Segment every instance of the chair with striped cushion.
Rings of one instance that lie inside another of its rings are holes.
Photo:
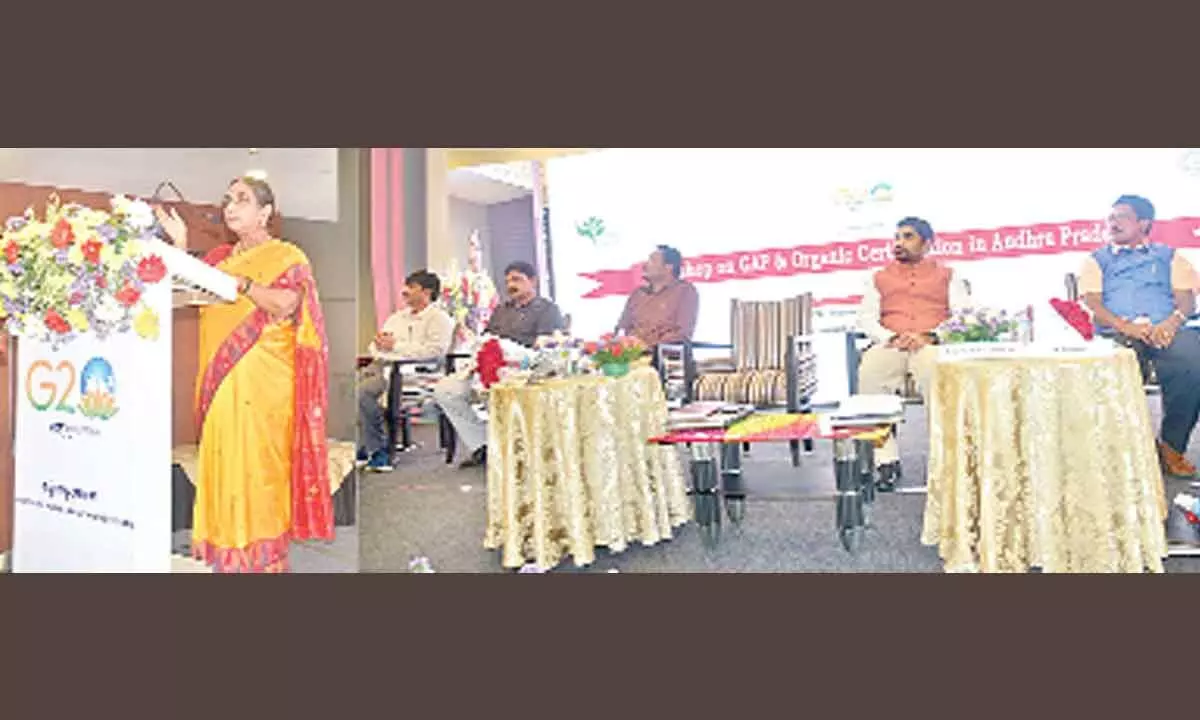
[[[810,293],[784,300],[761,302],[734,300],[731,307],[731,343],[723,345],[700,343],[660,346],[656,353],[656,362],[668,391],[668,396],[677,402],[721,402],[751,406],[763,410],[781,410],[791,413],[808,412],[816,387],[815,357],[812,349],[813,301]],[[800,466],[801,444],[796,441],[792,445],[793,465]],[[804,449],[811,452],[813,443],[805,442]]]

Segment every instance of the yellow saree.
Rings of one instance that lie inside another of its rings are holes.
[[[196,392],[197,425],[200,429],[192,555],[222,573],[276,573],[289,571],[288,552],[292,540],[333,539],[333,514],[328,474],[326,429],[328,350],[323,318],[309,262],[297,246],[274,240],[235,256],[228,245],[211,252],[206,261],[228,273],[249,278],[261,286],[297,290],[302,297],[293,317],[274,320],[243,296],[234,303],[205,307],[200,314],[200,369]]]

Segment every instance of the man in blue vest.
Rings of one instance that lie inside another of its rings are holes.
[[[1153,362],[1162,390],[1164,416],[1158,450],[1167,475],[1194,478],[1198,471],[1184,456],[1200,416],[1200,333],[1185,326],[1195,311],[1195,298],[1199,285],[1194,266],[1172,248],[1150,241],[1156,211],[1150,200],[1137,196],[1123,196],[1116,202],[1108,220],[1111,243],[1088,258],[1080,275],[1079,289],[1096,322],[1099,332],[1136,351],[1143,363]]]

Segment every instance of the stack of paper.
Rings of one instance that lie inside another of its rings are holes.
[[[903,399],[895,395],[856,395],[849,398],[840,404],[836,410],[827,415],[833,423],[840,426],[868,424],[876,424],[881,421],[891,421],[904,416],[904,404]]]

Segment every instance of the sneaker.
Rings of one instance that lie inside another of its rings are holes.
[[[356,459],[356,465],[361,468],[367,464],[370,459],[368,451],[364,448],[360,447],[357,452]]]
[[[386,451],[380,451],[373,454],[370,458],[365,467],[368,472],[383,473],[393,472],[394,468],[391,459]]]

